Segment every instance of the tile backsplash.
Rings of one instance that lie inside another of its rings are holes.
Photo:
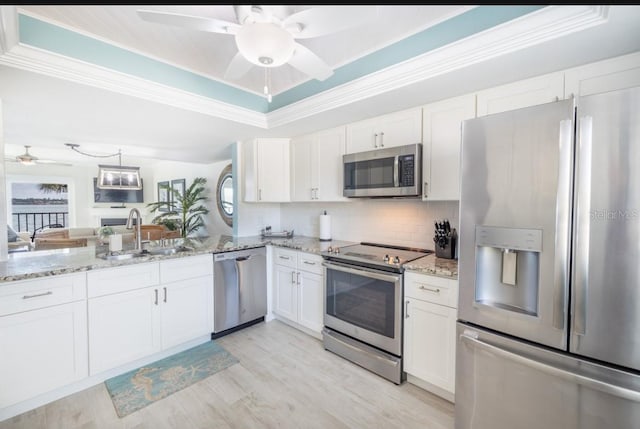
[[[285,203],[280,205],[280,221],[283,229],[294,230],[295,234],[315,237],[319,236],[319,216],[325,209],[331,217],[331,234],[333,239],[359,242],[364,241],[394,245],[434,249],[434,221],[448,219],[452,227],[458,230],[459,220],[459,201],[426,202],[410,199],[359,199],[340,203]]]

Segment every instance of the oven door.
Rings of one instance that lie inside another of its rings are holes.
[[[325,306],[324,323],[327,327],[398,356],[401,356],[402,288],[402,275],[366,268],[334,262],[325,261],[323,265],[325,269]]]

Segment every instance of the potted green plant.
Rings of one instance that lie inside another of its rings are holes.
[[[101,242],[101,243],[106,244],[110,243],[109,242],[109,236],[115,234],[115,232],[111,226],[104,226],[98,229],[98,235]]]
[[[165,210],[153,218],[152,223],[165,225],[170,230],[180,230],[182,238],[186,238],[202,227],[204,227],[204,222],[203,215],[209,214],[209,210],[202,204],[209,199],[204,196],[206,179],[202,177],[197,177],[193,181],[185,190],[182,194],[180,192],[165,185],[161,187],[169,192],[172,197],[167,201],[154,202],[147,205],[151,213],[156,213],[161,209]]]

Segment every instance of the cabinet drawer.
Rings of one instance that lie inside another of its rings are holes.
[[[138,289],[159,284],[159,262],[152,262],[97,270],[88,272],[87,275],[87,290],[89,298]]]
[[[191,278],[213,275],[213,254],[200,255],[160,261],[160,278],[162,283],[168,283]]]
[[[458,281],[450,279],[407,272],[405,275],[405,296],[408,297],[446,306],[454,308],[457,308],[458,292]]]
[[[77,274],[52,276],[39,279],[18,281],[3,285],[0,289],[0,316],[77,301],[86,298],[86,273],[79,273]]]
[[[301,252],[298,255],[298,270],[306,271],[312,273],[322,275],[323,273],[323,269],[322,264],[323,258],[317,255]]]
[[[297,262],[297,251],[274,247],[274,263],[278,265],[285,266],[289,267],[295,270]]]

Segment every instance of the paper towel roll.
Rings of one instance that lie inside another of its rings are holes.
[[[109,251],[114,252],[121,251],[122,249],[122,235],[120,234],[113,234],[109,236]]]
[[[331,220],[330,215],[324,214],[319,216],[319,237],[320,241],[331,241]]]

